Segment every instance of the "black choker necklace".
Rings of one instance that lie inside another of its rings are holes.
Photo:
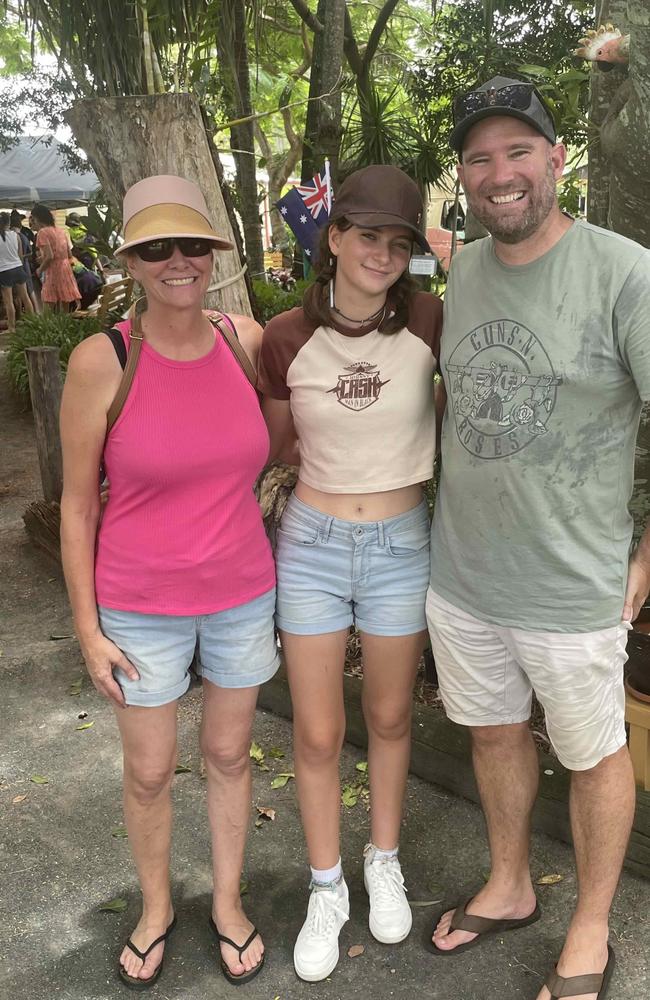
[[[331,307],[334,312],[344,320],[350,323],[354,323],[363,326],[372,321],[378,320],[377,325],[380,325],[384,318],[387,306],[385,302],[377,311],[364,319],[354,319],[349,317],[344,314],[334,305]]]

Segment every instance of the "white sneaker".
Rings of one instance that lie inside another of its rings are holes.
[[[374,938],[383,944],[392,944],[404,940],[410,932],[412,924],[412,912],[406,898],[406,891],[398,857],[376,857],[376,849],[371,843],[364,848],[364,884],[370,900],[369,928]]]
[[[296,973],[303,981],[314,982],[323,980],[333,971],[339,961],[339,934],[343,925],[349,918],[349,894],[345,881],[342,876],[338,883],[329,883],[323,886],[312,883],[306,919],[298,935],[294,949],[294,965]]]

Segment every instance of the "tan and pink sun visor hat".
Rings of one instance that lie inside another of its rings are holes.
[[[143,179],[129,188],[125,195],[123,204],[124,242],[115,252],[117,256],[135,246],[152,240],[174,237],[208,238],[214,245],[215,249],[226,250],[233,249],[233,243],[215,233],[209,220],[208,209],[204,196],[198,186],[184,178],[172,175],[157,175]]]

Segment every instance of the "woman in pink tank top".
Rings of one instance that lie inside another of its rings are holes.
[[[169,887],[171,820],[170,789],[176,763],[176,706],[190,684],[190,666],[195,658],[204,678],[201,747],[206,766],[208,806],[213,842],[214,895],[209,923],[216,936],[222,973],[233,984],[253,979],[264,963],[263,940],[241,907],[240,879],[251,798],[249,746],[259,684],[269,679],[279,665],[274,632],[275,580],[273,560],[252,486],[268,458],[269,442],[253,382],[262,330],[249,316],[223,317],[216,328],[201,308],[213,271],[213,251],[233,249],[231,243],[214,233],[203,196],[195,185],[180,177],[156,176],[138,182],[125,194],[125,242],[118,252],[147,296],[144,310],[135,318],[79,344],[70,359],[61,412],[64,482],[61,510],[63,563],[78,637],[93,684],[115,704],[124,757],[124,815],[143,896],[142,915],[119,958],[118,973],[127,987],[142,990],[159,979],[167,940],[176,923]],[[138,360],[128,393],[116,419],[114,402],[128,357]],[[101,516],[98,482],[100,464],[109,478],[109,497]]]

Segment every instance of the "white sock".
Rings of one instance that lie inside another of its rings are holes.
[[[341,858],[339,857],[338,862],[331,868],[322,870],[311,867],[311,877],[313,882],[319,884],[327,884],[339,881],[342,877],[342,869]]]
[[[387,859],[391,859],[397,857],[399,850],[399,846],[389,850],[383,850],[375,847],[374,859],[378,860]]]

